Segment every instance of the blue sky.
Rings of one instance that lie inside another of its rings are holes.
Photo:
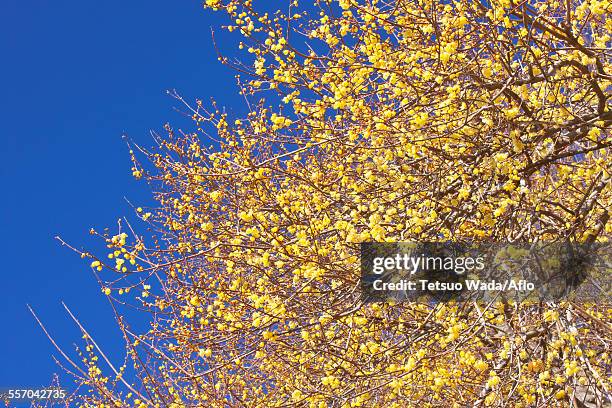
[[[132,212],[124,198],[137,205],[151,204],[151,196],[145,184],[132,179],[128,150],[120,135],[125,133],[141,144],[150,144],[149,130],[161,130],[164,122],[187,129],[192,125],[173,109],[177,102],[165,94],[165,90],[175,88],[188,99],[213,97],[223,105],[240,105],[233,73],[218,63],[212,42],[210,27],[220,23],[219,16],[202,8],[199,1],[148,0],[64,1],[1,0],[0,6],[0,73],[2,80],[0,119],[1,157],[0,242],[2,276],[0,302],[0,386],[47,386],[54,372],[59,371],[51,356],[57,354],[25,307],[31,304],[56,340],[71,354],[81,336],[59,303],[64,301],[110,355],[120,356],[120,335],[113,322],[111,310],[84,261],[53,239],[58,234],[75,246],[89,248],[95,243],[88,233],[89,228],[114,227],[117,219]]]

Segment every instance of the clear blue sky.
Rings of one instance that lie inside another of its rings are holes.
[[[85,262],[53,239],[57,234],[79,247],[89,247],[94,242],[88,233],[89,227],[112,227],[118,218],[132,213],[124,197],[136,204],[152,203],[145,184],[132,179],[128,151],[121,137],[124,132],[142,144],[149,144],[149,129],[161,130],[165,122],[188,129],[191,124],[173,110],[176,102],[164,93],[173,87],[189,99],[214,97],[224,105],[239,104],[233,73],[218,63],[211,40],[210,27],[224,22],[197,1],[149,0],[65,1],[1,0],[0,5],[0,75],[2,79],[0,115],[1,160],[0,239],[1,268],[0,323],[0,387],[49,385],[52,373],[59,371],[51,357],[56,353],[27,310],[26,303],[31,304],[59,343],[71,353],[81,337],[59,303],[65,301],[109,353],[118,357],[120,336],[113,323],[111,311]],[[221,45],[230,49],[231,43]]]

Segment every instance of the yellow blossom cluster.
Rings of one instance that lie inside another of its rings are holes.
[[[566,406],[581,399],[607,404],[612,384],[609,368],[612,309],[606,301],[596,305],[570,302],[529,304],[501,302],[487,304],[365,303],[360,295],[359,247],[361,242],[434,241],[464,239],[521,242],[568,239],[583,242],[605,241],[612,230],[608,212],[612,203],[610,145],[610,34],[609,3],[597,0],[394,1],[367,0],[319,1],[306,5],[293,1],[277,13],[261,10],[249,0],[206,0],[205,6],[229,17],[228,30],[241,38],[246,57],[237,67],[251,77],[240,90],[248,98],[263,94],[280,106],[254,101],[245,117],[231,119],[217,108],[188,103],[175,94],[190,112],[198,130],[179,136],[171,128],[157,151],[142,150],[151,169],[134,159],[133,175],[155,185],[159,208],[137,213],[155,231],[150,244],[134,233],[105,237],[112,263],[93,258],[94,272],[119,274],[103,281],[103,291],[114,302],[129,302],[111,295],[138,286],[138,307],[151,314],[151,330],[137,336],[119,320],[128,341],[127,352],[135,368],[138,394],[118,381],[108,385],[95,370],[89,374],[89,406],[222,407],[232,406],[365,407]]]

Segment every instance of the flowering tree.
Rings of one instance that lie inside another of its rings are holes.
[[[196,124],[188,134],[167,127],[154,151],[133,145],[134,177],[146,179],[154,189],[159,207],[136,211],[151,232],[143,235],[125,221],[115,236],[102,234],[110,253],[97,255],[85,252],[115,310],[126,341],[126,364],[115,368],[87,333],[83,362],[70,368],[91,392],[84,397],[87,406],[262,406],[338,407],[561,406],[589,407],[610,404],[610,310],[608,304],[475,304],[363,303],[359,291],[359,242],[427,241],[465,239],[528,242],[567,239],[583,242],[604,241],[612,229],[608,214],[612,199],[610,162],[610,27],[606,0],[539,1],[320,1],[302,6],[297,0],[282,6],[285,11],[265,12],[250,0],[207,0],[205,6],[229,17],[227,30],[241,36],[242,59],[218,58],[240,72],[240,87],[249,111],[245,117],[231,118],[215,106],[181,100]],[[150,331],[135,334],[120,313],[122,304],[136,305],[151,318]]]

